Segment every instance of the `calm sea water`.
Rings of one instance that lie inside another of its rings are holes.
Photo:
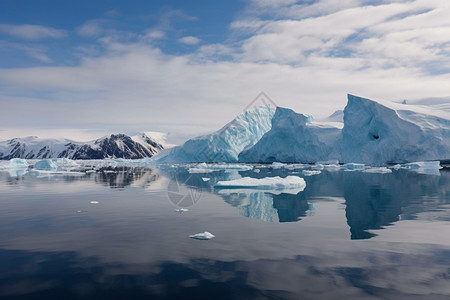
[[[427,175],[396,169],[392,174],[374,174],[336,170],[324,170],[318,175],[304,177],[300,171],[262,167],[259,172],[230,170],[190,174],[185,166],[173,168],[127,167],[101,169],[87,174],[66,175],[0,172],[0,299],[450,299],[450,170],[442,169],[438,175]],[[215,182],[247,176],[258,177],[296,175],[306,178],[306,190],[296,193],[272,193],[255,190],[218,190],[213,187]],[[193,240],[188,235],[205,231],[213,233],[216,237],[208,241]],[[190,210],[181,214],[175,211],[181,204]]]

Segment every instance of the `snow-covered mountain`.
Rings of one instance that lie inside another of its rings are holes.
[[[272,129],[263,136],[253,147],[242,152],[239,157],[240,161],[247,162],[267,162],[278,161],[312,163],[325,160],[338,160],[342,162],[357,162],[375,165],[380,165],[390,163],[400,163],[425,160],[450,160],[450,105],[440,102],[434,105],[412,105],[381,101],[375,101],[348,94],[348,103],[344,111],[344,125],[342,131],[339,123],[324,123],[316,122],[302,114],[298,114],[288,109],[278,107],[273,120]],[[338,113],[332,119],[337,119]]]
[[[169,149],[154,158],[158,161],[170,163],[209,162],[237,162],[239,154],[246,148],[253,146],[271,127],[271,121],[274,114],[273,108],[268,105],[244,112],[222,128],[214,133],[198,137],[187,141],[181,146]]]
[[[74,141],[66,139],[45,139],[34,136],[23,138],[17,138],[0,142],[0,159],[22,158],[29,159],[62,158],[79,159],[95,159],[116,158],[135,159],[151,157],[165,148],[147,134],[143,133],[135,136],[130,136],[123,134],[112,134],[87,143]]]

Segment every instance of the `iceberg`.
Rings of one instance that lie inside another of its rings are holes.
[[[244,112],[222,128],[214,133],[194,138],[187,141],[181,146],[172,148],[162,152],[154,157],[155,161],[162,163],[181,163],[204,162],[237,162],[239,153],[245,149],[254,145],[271,127],[271,121],[275,111],[268,105]]]
[[[58,166],[56,162],[52,160],[48,159],[47,159],[36,162],[34,165],[34,169],[39,170],[56,171],[58,168]]]
[[[288,176],[284,178],[277,176],[276,177],[254,178],[249,177],[245,177],[238,179],[226,181],[220,181],[216,183],[215,188],[233,188],[231,189],[240,188],[270,190],[300,189],[302,190],[306,187],[306,183],[304,179],[297,176]]]
[[[428,160],[444,160],[450,158],[450,108],[440,105],[438,107],[401,104],[384,101],[376,101],[348,94],[348,103],[344,111],[344,127],[342,131],[342,162],[356,162],[375,165],[381,165],[391,163],[401,163]]]
[[[358,163],[370,165],[383,166],[389,164],[436,160],[442,161],[450,160],[450,104],[428,105],[413,105],[382,101],[376,101],[348,94],[348,102],[343,112],[343,123],[335,122],[340,120],[339,114],[322,122],[316,122],[312,117],[298,113],[286,108],[278,107],[272,120],[272,127],[254,146],[244,149],[239,155],[239,161],[261,163],[284,162],[314,163],[322,161],[338,161],[344,163]]]
[[[337,149],[337,145],[340,138],[343,124],[338,122],[315,122],[311,116],[296,113],[290,109],[278,107],[277,108],[272,120],[272,127],[253,147],[246,149],[239,154],[239,161],[244,162],[259,162],[263,163],[276,162],[289,162],[314,163],[318,161],[334,159],[337,160],[340,158]]]
[[[8,172],[11,177],[17,177],[27,174],[29,165],[27,161],[28,160],[16,158],[15,159],[11,159],[8,164],[7,167]]]
[[[202,240],[209,240],[215,237],[214,235],[209,232],[205,231],[206,232],[189,235],[190,239],[191,238]]]
[[[9,161],[8,168],[11,169],[28,169],[29,165],[26,159],[14,158]]]

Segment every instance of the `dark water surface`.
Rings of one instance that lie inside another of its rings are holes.
[[[450,299],[450,171],[440,170],[440,176],[419,174],[404,170],[395,170],[390,174],[372,174],[360,172],[332,171],[323,170],[319,175],[303,177],[300,170],[262,168],[259,173],[252,171],[220,171],[190,174],[185,167],[154,169],[147,167],[129,168],[123,167],[73,176],[29,173],[19,176],[4,171],[0,172],[0,299]],[[307,184],[305,190],[296,194],[272,193],[255,190],[218,190],[213,187],[216,181],[248,176],[257,177],[297,175],[305,178]],[[195,203],[184,213],[175,212],[177,195]],[[205,231],[213,233],[216,237],[208,241],[193,240],[188,235]]]

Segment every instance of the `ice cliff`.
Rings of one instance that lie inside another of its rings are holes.
[[[219,130],[211,134],[201,136],[187,141],[181,146],[167,150],[154,158],[160,162],[175,163],[203,162],[237,162],[239,154],[245,149],[254,145],[266,132],[270,130],[274,111],[270,106],[263,106],[243,113]]]
[[[312,118],[285,108],[278,108],[272,120],[272,128],[254,146],[243,151],[239,156],[239,160],[243,162],[271,162],[275,161],[311,163],[327,160],[338,160],[342,162],[355,162],[376,165],[426,160],[450,160],[450,104],[443,104],[426,106],[422,105],[413,105],[371,100],[348,94],[348,103],[344,111],[343,126],[335,122],[320,123],[314,122]]]
[[[242,152],[239,156],[239,161],[244,162],[313,162],[331,159],[339,159],[338,146],[337,144],[341,135],[342,123],[334,122],[314,122],[312,117],[296,113],[290,109],[278,107],[273,118],[271,130],[264,135],[254,146]]]

